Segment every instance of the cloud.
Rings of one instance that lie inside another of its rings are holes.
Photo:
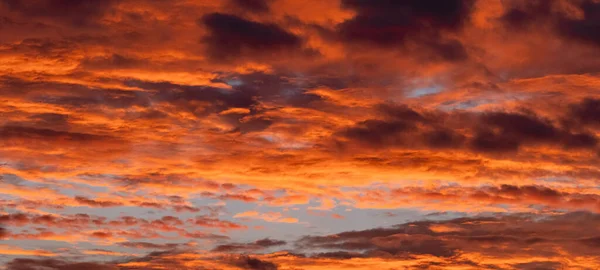
[[[596,268],[596,215],[600,210],[597,180],[600,176],[599,116],[600,55],[597,31],[599,1],[441,0],[372,1],[354,0],[101,1],[11,0],[0,3],[0,116],[0,235],[7,243],[0,264],[40,254],[58,260],[38,262],[58,269],[111,256],[99,265],[128,269],[232,269],[239,268],[321,269],[534,268]],[[26,268],[41,268],[35,260],[18,264]],[[389,227],[399,221],[414,221]]]
[[[596,45],[600,45],[600,36],[594,33],[594,31],[589,31],[591,30],[599,25],[600,25],[600,19],[597,18],[600,14],[600,4],[594,1],[584,1],[580,7],[583,12],[583,18],[579,18],[575,19],[573,18],[563,19],[559,27],[559,31],[563,34],[567,36],[589,42]]]
[[[217,228],[226,231],[226,230],[237,229],[245,229],[248,227],[247,226],[235,223],[230,221],[224,220],[218,220],[220,219],[204,216],[198,216],[194,219],[187,220],[190,221],[196,225],[203,227],[213,228]]]
[[[288,223],[298,223],[299,220],[296,218],[283,216],[283,214],[279,212],[272,212],[262,213],[255,211],[248,211],[244,212],[238,213],[234,215],[234,218],[242,218],[261,219],[267,222]]]
[[[465,60],[468,56],[466,49],[460,41],[443,37],[443,33],[449,31],[458,31],[469,19],[474,1],[466,0],[439,1],[435,0],[429,1],[406,1],[400,2],[388,1],[372,2],[357,0],[343,0],[342,7],[356,11],[356,16],[337,25],[337,33],[343,41],[387,47],[391,49],[415,41],[421,46],[420,50],[426,50],[432,55],[443,60],[454,61]]]
[[[32,139],[34,140],[38,138],[44,140],[48,139],[53,140],[64,140],[74,142],[89,142],[111,140],[115,138],[91,134],[79,133],[75,133],[51,130],[52,129],[41,129],[29,127],[19,126],[12,126],[3,126],[0,131],[0,133],[5,140],[22,138],[25,139]]]
[[[585,42],[595,45],[600,45],[600,38],[589,30],[593,27],[597,26],[600,22],[597,18],[600,11],[600,4],[594,1],[584,1],[569,2],[553,1],[535,1],[521,5],[516,5],[508,10],[501,18],[512,27],[516,28],[543,21],[553,26],[556,32],[568,38]]]
[[[115,266],[113,266],[99,263],[81,262],[82,263],[64,261],[59,259],[15,259],[7,264],[7,269],[14,270],[20,270],[41,269],[39,268],[48,269],[54,269],[75,270],[79,269],[100,270],[106,270],[119,269]]]
[[[118,245],[129,248],[144,249],[154,249],[167,250],[176,248],[179,244],[170,243],[164,244],[158,244],[146,242],[120,242],[122,243],[118,243]]]
[[[46,257],[50,257],[57,256],[57,254],[56,253],[40,249],[24,249],[17,246],[7,245],[0,245],[0,254],[4,255],[5,256],[9,255],[12,256],[29,256]]]
[[[593,240],[579,240],[584,235],[571,230],[576,230],[578,220],[594,223],[595,215],[580,212],[556,216],[538,217],[531,215],[507,215],[494,217],[468,218],[463,218],[441,221],[423,221],[407,223],[390,228],[377,228],[368,230],[345,232],[323,236],[305,236],[296,243],[302,250],[323,249],[332,250],[332,252],[355,252],[353,253],[340,253],[341,259],[352,257],[397,257],[403,254],[427,254],[438,257],[455,258],[457,253],[461,253],[468,257],[470,252],[479,253],[483,256],[507,256],[507,254],[524,252],[530,256],[543,256],[549,258],[561,255],[552,249],[559,246],[571,252],[582,254],[592,254],[582,250],[582,243],[593,246]],[[594,230],[583,234],[588,235],[594,235],[598,232]],[[524,251],[528,247],[537,248]],[[314,254],[319,258],[324,254]],[[510,245],[503,248],[504,243]]]
[[[344,265],[353,269],[367,269],[374,266],[402,266],[408,269],[420,269],[424,267],[455,267],[466,266],[473,267],[531,269],[542,267],[580,267],[593,267],[597,262],[592,259],[596,255],[599,216],[588,212],[573,212],[564,214],[492,214],[443,220],[423,220],[410,222],[384,228],[382,227],[357,231],[349,231],[328,235],[307,235],[295,241],[296,253],[281,251],[267,254],[239,255],[228,253],[240,251],[254,253],[255,249],[237,247],[278,247],[284,245],[283,241],[263,239],[251,243],[224,245],[213,253],[197,252],[193,250],[194,245],[179,246],[179,250],[167,250],[178,245],[155,245],[147,243],[122,244],[128,247],[165,249],[165,251],[154,252],[142,257],[99,265],[103,267],[116,266],[135,269],[139,268],[178,267],[182,269],[204,268],[225,269],[227,265],[247,269],[276,269],[290,267],[322,267],[329,264]],[[15,259],[8,265],[22,265],[45,264],[51,267],[59,267],[53,265],[69,265],[73,263],[57,260],[43,260]],[[564,261],[564,256],[579,257],[581,261]],[[87,263],[91,266],[96,263]]]
[[[91,206],[96,207],[110,207],[119,206],[123,204],[117,202],[103,201],[99,201],[83,197],[79,196],[76,196],[75,199],[78,202],[82,204]]]
[[[426,111],[424,115],[414,109],[403,106],[392,107],[386,105],[381,108],[388,116],[383,119],[370,119],[362,121],[337,133],[341,137],[362,143],[372,147],[390,147],[446,149],[450,148],[470,150],[477,152],[517,152],[521,146],[527,145],[546,144],[567,148],[594,148],[599,141],[593,133],[582,131],[572,131],[568,128],[559,126],[558,120],[554,122],[531,113],[517,112],[487,112],[467,114],[463,113],[450,114],[438,111]]]
[[[63,21],[67,23],[71,26],[84,26],[95,23],[96,20],[102,17],[117,1],[113,1],[91,2],[79,0],[74,1],[62,0],[44,0],[35,4],[20,0],[11,0],[6,2],[3,6],[13,12],[17,12],[23,16],[34,20],[39,18],[48,19],[52,21]]]
[[[217,252],[224,252],[228,253],[237,252],[256,252],[262,249],[274,247],[284,245],[287,243],[281,240],[274,240],[267,238],[263,238],[265,239],[260,239],[250,243],[232,243],[220,245],[216,246],[212,251]]]
[[[586,98],[579,103],[571,105],[571,115],[575,120],[580,122],[583,126],[588,124],[593,125],[598,125],[600,117],[600,99]]]
[[[357,15],[353,18],[344,22],[338,26],[341,34],[346,40],[368,41],[383,45],[389,45],[400,44],[404,42],[406,37],[410,35],[416,35],[421,31],[427,33],[427,31],[439,31],[439,29],[456,29],[467,19],[473,2],[460,0],[452,1],[410,1],[398,2],[390,1],[372,2],[357,0],[346,0],[341,3],[344,7],[353,9],[357,11]]]
[[[301,38],[283,29],[275,24],[255,22],[234,15],[219,13],[206,14],[198,23],[207,27],[209,35],[203,38],[203,42],[207,45],[209,56],[219,59],[229,59],[254,53],[260,54],[266,51],[275,52],[283,50],[294,49],[300,48],[302,44]]]
[[[231,4],[243,10],[249,11],[257,13],[264,13],[270,11],[270,4],[271,0],[230,0]]]
[[[273,263],[255,258],[254,258],[247,256],[241,256],[243,257],[239,257],[232,261],[232,264],[242,269],[263,270],[274,270],[279,269],[276,267],[278,266]]]

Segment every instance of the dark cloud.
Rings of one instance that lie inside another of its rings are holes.
[[[518,270],[553,270],[566,269],[563,267],[565,267],[563,263],[558,261],[538,261],[534,262],[522,263],[513,265],[514,268]]]
[[[350,0],[345,0],[341,2],[344,7],[352,9],[358,13],[355,17],[339,25],[339,31],[344,39],[352,41],[367,41],[382,45],[395,45],[403,43],[408,35],[417,35],[421,32],[434,31],[441,29],[456,29],[468,18],[473,1],[457,0],[429,0],[421,1],[417,0],[401,1],[386,0],[382,1]]]
[[[426,189],[415,187],[410,187],[393,189],[389,195],[392,198],[400,200],[403,198],[417,198],[421,200],[439,203],[448,203],[466,200],[471,201],[477,204],[490,205],[504,205],[508,206],[517,205],[533,205],[542,206],[548,209],[570,210],[581,209],[598,209],[600,201],[600,196],[591,193],[583,192],[571,192],[561,191],[557,189],[538,185],[524,185],[520,186],[514,185],[505,184],[497,186],[485,186],[477,188],[462,188],[459,193],[451,188]],[[385,200],[386,196],[382,197],[381,194],[375,196],[379,196],[377,200]],[[358,196],[358,199],[368,199],[369,195],[365,196]]]
[[[30,139],[53,140],[58,140],[60,139],[74,142],[106,141],[117,140],[116,138],[109,136],[73,132],[57,131],[56,130],[39,128],[20,126],[9,125],[0,127],[0,138],[5,139]]]
[[[428,51],[427,55],[432,55],[443,60],[454,61],[462,60],[467,58],[467,53],[462,43],[456,40],[446,40],[442,37],[441,32],[458,30],[469,18],[474,1],[468,0],[429,0],[421,1],[417,0],[401,1],[386,0],[382,1],[348,0],[343,0],[341,6],[356,11],[356,16],[338,25],[337,30],[340,37],[346,41],[373,44],[388,47],[397,47],[405,44],[407,40],[417,41],[421,50]]]
[[[249,202],[253,202],[259,200],[257,199],[246,195],[240,194],[223,194],[225,195],[220,195],[218,198],[222,200],[235,200]]]
[[[508,8],[500,19],[506,25],[511,28],[517,29],[526,27],[534,23],[539,22],[539,20],[545,17],[551,16],[552,12],[552,4],[557,1],[538,0],[531,1],[524,1],[521,3],[513,3],[512,7]]]
[[[391,104],[385,103],[387,104],[380,104],[377,109],[382,113],[387,116],[391,118],[403,121],[416,122],[420,122],[427,121],[423,114],[405,105],[399,104]]]
[[[472,144],[475,150],[485,152],[516,151],[523,144],[531,144],[548,143],[566,147],[593,147],[597,145],[597,140],[596,136],[590,133],[574,133],[556,126],[550,121],[531,114],[497,112],[493,113],[486,113],[480,119]]]
[[[559,131],[552,125],[548,122],[533,116],[521,114],[499,112],[495,113],[487,113],[482,116],[480,124],[472,142],[472,145],[475,150],[484,152],[491,151],[516,151],[523,142],[528,141],[536,142],[539,141],[546,141],[554,139],[558,136]]]
[[[255,252],[262,249],[278,246],[285,245],[287,242],[280,240],[274,240],[267,238],[261,239],[254,242],[248,243],[234,243],[219,245],[213,249],[213,251],[220,252]]]
[[[507,10],[501,19],[510,29],[521,29],[538,24],[544,24],[552,26],[556,32],[564,37],[596,45],[600,45],[600,34],[594,30],[600,27],[600,3],[591,0],[575,1],[570,1],[569,4],[582,11],[582,18],[567,15],[567,12],[564,12],[564,8],[558,0],[536,0],[534,1],[526,1],[515,4],[513,1],[513,6]]]
[[[250,91],[242,91],[238,90],[234,91],[199,85],[183,85],[166,82],[154,82],[134,80],[129,80],[123,83],[128,86],[139,87],[143,89],[156,91],[156,93],[147,98],[155,102],[163,102],[177,106],[180,110],[192,112],[198,116],[204,116],[210,113],[220,112],[229,108],[249,108],[256,104],[255,96],[256,92]],[[207,102],[210,106],[198,105],[201,102]]]
[[[231,264],[236,266],[242,269],[255,270],[276,270],[278,269],[277,265],[271,262],[248,256],[242,256],[231,259]]]
[[[98,106],[106,106],[112,108],[125,108],[133,106],[149,107],[151,104],[150,98],[154,96],[142,91],[123,91],[119,89],[109,88],[99,88],[81,84],[69,83],[63,83],[41,79],[32,81],[10,76],[0,76],[0,85],[3,87],[4,93],[7,97],[16,97],[33,102],[44,104],[53,104],[68,108],[76,108],[80,110],[86,109],[90,110]]]
[[[151,63],[144,59],[140,59],[132,57],[122,55],[118,54],[113,54],[110,56],[100,56],[91,58],[87,58],[83,60],[80,64],[80,68],[87,70],[91,70],[98,69],[102,70],[117,69],[125,69],[138,68],[144,65],[150,65]]]
[[[595,256],[600,247],[598,238],[600,234],[600,216],[587,212],[571,212],[562,214],[554,213],[546,215],[528,213],[514,214],[497,214],[475,217],[466,217],[447,220],[426,220],[410,222],[387,228],[376,228],[367,230],[343,232],[331,235],[317,236],[304,236],[295,242],[298,252],[304,252],[295,254],[282,252],[281,256],[298,259],[329,259],[342,260],[356,258],[410,259],[417,255],[425,254],[438,257],[438,260],[421,264],[415,269],[427,269],[434,266],[445,267],[461,265],[468,265],[484,269],[503,269],[502,265],[486,264],[478,265],[477,263],[461,258],[461,254],[469,254],[474,252],[480,256],[503,258],[512,254],[517,254],[524,258],[531,257],[537,260],[511,264],[514,269],[559,269],[571,266],[567,260],[558,262],[552,259],[568,256]],[[160,267],[174,269],[184,269],[189,256],[184,256],[179,260],[177,254],[190,254],[182,249],[186,244],[156,244],[145,242],[124,242],[118,244],[123,247],[165,250],[158,252],[152,252],[145,256],[129,260],[128,262],[147,262],[149,267]],[[206,257],[194,263],[203,270],[202,260],[222,263],[245,269],[278,269],[276,264],[254,256],[227,254],[216,254],[215,257]],[[9,269],[36,269],[43,265],[49,269],[75,269],[72,265],[92,267],[88,269],[114,269],[109,264],[83,263],[71,263],[58,260],[40,260],[16,259],[9,263]],[[532,186],[504,186],[490,191],[517,197],[524,196],[539,196],[552,199],[560,194],[556,191]],[[284,245],[284,241],[274,240],[266,238],[250,243],[234,245],[270,247]],[[226,253],[240,251],[236,249],[223,248],[214,251]],[[275,260],[277,255],[271,253],[270,257]]]
[[[594,125],[600,125],[600,99],[587,98],[578,103],[570,106],[572,119],[582,124],[587,125],[587,124]]]
[[[271,0],[229,0],[233,6],[236,6],[247,11],[249,11],[257,13],[264,13],[269,11],[270,9],[270,4]]]
[[[79,228],[83,226],[94,225],[100,226],[105,224],[105,218],[96,217],[92,217],[86,214],[80,214],[59,216],[51,215],[38,215],[22,213],[14,213],[12,214],[0,215],[0,223],[9,224],[14,226],[33,225],[48,227],[75,228]]]
[[[338,135],[344,138],[374,147],[395,147],[418,148],[422,147],[431,148],[453,148],[460,147],[466,137],[448,127],[441,126],[437,123],[440,120],[439,115],[425,115],[405,106],[394,106],[384,105],[379,109],[389,118],[367,120],[359,122],[353,126],[339,132]]]
[[[95,1],[81,0],[42,0],[33,2],[25,0],[7,0],[2,3],[9,11],[18,13],[32,20],[40,19],[49,19],[55,21],[59,21],[67,23],[72,26],[87,26],[96,23],[118,0]]]
[[[391,122],[380,120],[367,120],[358,123],[353,127],[347,129],[342,132],[341,135],[347,138],[354,140],[365,142],[371,145],[380,147],[397,145],[402,143],[401,138],[398,136],[403,132],[410,131],[416,129],[412,123],[404,121],[391,121]]]
[[[171,269],[191,269],[187,262],[188,261],[193,261],[189,259],[180,259],[182,260],[174,259],[174,255],[181,254],[185,254],[185,252],[174,250],[169,250],[165,251],[158,251],[152,252],[142,257],[131,260],[128,262],[147,262],[154,269],[162,268]],[[278,270],[277,264],[251,256],[243,255],[224,255],[205,259],[203,260],[217,262],[219,263],[236,267],[240,269],[255,270]],[[193,269],[215,269],[213,264],[205,264],[201,261],[196,260]],[[125,266],[125,269],[140,269],[134,266],[133,266],[130,268]]]
[[[493,128],[498,128],[503,136],[512,137],[517,137],[535,140],[545,140],[553,138],[557,136],[558,130],[549,122],[531,115],[518,114],[512,113],[496,112],[494,113],[487,113],[482,116],[481,120],[483,125]]]
[[[327,249],[341,251],[352,251],[354,257],[370,255],[375,257],[384,256],[399,256],[409,254],[427,254],[444,257],[451,256],[454,254],[454,250],[448,247],[445,242],[425,234],[429,232],[427,226],[414,228],[409,224],[401,225],[397,228],[381,228],[362,231],[343,232],[335,235],[325,236],[307,236],[300,239],[296,244],[303,249]]]
[[[21,225],[25,224],[29,222],[29,216],[23,213],[15,213],[13,214],[9,214],[1,215],[0,218],[0,222],[4,224],[9,223]]]
[[[463,252],[476,252],[488,255],[498,255],[529,250],[526,255],[534,255],[553,256],[558,255],[554,248],[559,246],[569,252],[593,254],[594,250],[582,251],[583,246],[599,248],[597,236],[600,231],[595,227],[600,221],[599,215],[582,212],[573,212],[556,216],[541,216],[526,214],[500,215],[485,217],[470,217],[439,221],[418,221],[401,224],[391,228],[379,228],[361,231],[353,231],[323,236],[306,236],[298,240],[296,244],[300,249],[308,252],[315,249],[321,249],[332,250],[327,253],[313,253],[317,257],[349,258],[358,257],[378,257],[397,256],[415,254],[428,254],[440,257],[451,257],[455,254]],[[532,192],[551,197],[555,196],[553,191],[521,191],[535,188],[528,187],[522,188],[517,191],[508,191],[512,187],[504,187],[505,192],[512,192],[517,196],[522,192]],[[509,249],[501,248],[510,245]],[[579,228],[583,223],[585,228]]]
[[[517,198],[527,196],[550,201],[555,201],[561,198],[564,194],[554,189],[548,188],[549,187],[527,185],[525,186],[517,186],[504,184],[497,188],[489,188],[488,191],[497,195],[506,195]]]
[[[501,112],[463,113],[459,112],[447,113],[439,111],[421,111],[401,105],[380,105],[379,110],[385,118],[381,119],[372,119],[361,121],[336,133],[336,137],[376,148],[388,148],[392,147],[412,149],[424,148],[437,149],[460,149],[486,153],[509,152],[516,152],[524,145],[530,146],[541,145],[552,145],[556,147],[572,149],[579,148],[586,149],[593,149],[598,143],[598,138],[592,133],[585,131],[578,122],[588,122],[596,120],[586,116],[594,113],[594,105],[592,101],[585,101],[582,105],[573,107],[573,113],[578,120],[567,123],[545,119],[535,114],[527,112]]]
[[[383,104],[379,106],[378,110],[388,118],[384,119],[375,119],[362,121],[340,132],[339,135],[348,139],[359,141],[375,147],[406,145],[406,135],[417,131],[420,123],[429,123],[428,119],[420,113],[409,107],[402,105]]]
[[[218,228],[223,230],[236,229],[243,229],[247,228],[247,226],[225,220],[222,220],[215,218],[207,216],[198,216],[194,219],[190,219],[189,221],[196,225],[203,227],[214,228]]]
[[[274,240],[267,238],[263,239],[261,239],[254,242],[256,245],[264,247],[270,247],[274,246],[285,245],[286,243],[285,241],[279,240]]]
[[[465,136],[459,133],[447,128],[440,128],[424,133],[424,137],[425,143],[429,146],[433,148],[439,149],[448,148],[454,148],[461,145],[465,140]]]
[[[58,270],[80,270],[84,269],[89,270],[115,270],[119,268],[117,266],[99,263],[87,262],[70,262],[58,259],[32,259],[18,258],[11,261],[6,265],[8,270],[35,270],[39,269]]]
[[[568,37],[573,38],[596,45],[600,46],[600,34],[597,30],[600,26],[600,3],[596,1],[588,0],[582,2],[580,7],[583,12],[583,19],[575,18],[561,18],[558,24],[559,32]]]
[[[209,34],[202,39],[206,45],[210,56],[219,59],[230,59],[250,54],[257,54],[272,53],[284,50],[296,48],[300,48],[302,44],[301,38],[293,34],[274,24],[267,24],[251,21],[245,19],[234,15],[218,13],[211,13],[200,19],[198,23],[208,28]]]
[[[443,60],[453,62],[464,60],[468,58],[468,53],[466,48],[460,41],[456,40],[445,40],[443,41],[436,40],[423,43],[429,47],[430,52],[428,57],[433,60]]]
[[[122,205],[122,203],[113,202],[107,201],[102,201],[91,199],[84,197],[80,196],[76,196],[75,199],[77,202],[82,204],[94,207],[113,207]]]
[[[129,248],[144,249],[151,249],[166,250],[173,249],[179,246],[181,244],[169,243],[163,244],[159,244],[147,242],[120,242],[122,243],[118,243],[118,245]]]
[[[35,114],[28,117],[29,119],[33,121],[36,126],[50,127],[59,128],[68,128],[69,125],[68,120],[69,116],[64,114],[50,113],[43,113],[39,114]]]
[[[93,232],[89,235],[92,237],[99,238],[109,238],[113,236],[114,235],[110,232],[96,231],[97,232]]]

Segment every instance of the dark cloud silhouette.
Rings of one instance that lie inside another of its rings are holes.
[[[210,56],[219,59],[229,59],[253,53],[270,53],[295,48],[300,48],[302,44],[301,38],[293,34],[274,24],[267,24],[251,21],[234,15],[219,13],[211,13],[200,19],[198,23],[205,26],[210,33],[202,39],[206,45]]]
[[[3,1],[3,5],[10,11],[18,13],[33,20],[41,18],[68,23],[72,26],[87,26],[95,23],[103,14],[109,10],[111,6],[120,1],[117,0],[96,1],[78,0],[43,0],[34,2],[23,0],[9,0]]]
[[[228,0],[232,3],[231,4],[245,10],[257,13],[264,13],[269,11],[270,9],[270,4],[271,0]]]
[[[567,37],[573,38],[599,46],[600,46],[600,34],[597,30],[600,26],[600,3],[596,1],[586,0],[587,1],[582,1],[580,7],[583,12],[583,19],[575,18],[561,18],[558,25],[559,32]]]
[[[600,99],[586,98],[579,103],[573,104],[570,107],[571,111],[571,115],[570,115],[573,119],[581,124],[585,125],[589,124],[590,125],[596,125],[600,126]]]
[[[438,0],[432,0],[420,1],[416,0],[402,1],[385,0],[381,1],[349,0],[342,1],[343,7],[355,10],[358,14],[353,18],[338,25],[340,34],[345,40],[354,41],[366,41],[381,45],[393,45],[402,44],[409,35],[416,35],[430,31],[435,36],[440,29],[457,29],[468,18],[473,1],[463,0],[452,0],[448,1]]]
[[[511,152],[517,152],[521,146],[544,145],[550,145],[562,148],[585,148],[592,149],[598,145],[598,139],[594,134],[581,129],[581,125],[575,122],[591,122],[596,120],[586,115],[593,114],[595,109],[593,101],[587,100],[582,105],[572,107],[573,114],[580,119],[566,125],[548,119],[544,119],[532,113],[513,112],[455,113],[447,113],[439,111],[425,111],[421,112],[405,106],[381,105],[380,110],[386,118],[365,120],[338,132],[336,136],[368,146],[377,148],[392,147],[412,149],[417,148],[444,149],[460,149],[484,153]]]
[[[232,259],[231,264],[236,266],[242,269],[255,270],[276,270],[279,268],[274,263],[256,258],[255,258],[248,256],[241,256]]]
[[[335,235],[325,236],[306,236],[300,239],[297,243],[298,246],[306,250],[315,249],[315,248],[342,251],[352,251],[353,257],[365,256],[369,254],[376,257],[381,256],[399,256],[409,254],[427,254],[444,257],[451,256],[454,254],[454,250],[448,247],[444,241],[424,234],[428,232],[427,227],[417,228],[411,228],[409,224],[399,225],[399,228],[381,228],[362,231],[343,232]],[[418,233],[419,228],[423,234]]]
[[[539,22],[539,20],[552,15],[552,6],[554,1],[534,0],[516,4],[506,10],[504,14],[500,19],[504,23],[509,27],[516,29],[526,27],[533,23]]]
[[[388,260],[401,260],[424,254],[438,257],[438,260],[422,264],[423,269],[434,266],[447,266],[468,265],[493,269],[500,269],[504,266],[492,264],[480,265],[460,257],[460,254],[468,254],[474,252],[480,256],[491,256],[499,258],[508,254],[516,254],[538,258],[538,260],[512,264],[515,269],[553,269],[557,267],[568,267],[569,263],[564,261],[557,262],[551,259],[562,258],[566,253],[576,256],[595,256],[600,248],[598,237],[600,233],[600,215],[587,212],[569,212],[571,213],[542,215],[529,213],[503,214],[492,214],[443,220],[424,220],[405,223],[387,228],[376,228],[367,230],[343,232],[331,235],[315,236],[304,236],[295,242],[297,253],[285,253],[268,255],[274,260],[279,256],[285,256],[287,260],[298,260],[327,259],[342,260],[354,258],[384,258]],[[162,249],[141,257],[117,262],[125,265],[129,262],[143,262],[146,267],[163,267],[187,269],[185,265],[194,256],[183,248],[183,244],[156,244],[145,242],[126,242],[118,244],[124,247],[135,248]],[[213,257],[204,257],[194,263],[202,270],[204,260],[207,266],[216,263],[221,263],[245,269],[269,270],[278,268],[276,264],[257,256],[227,254],[232,249],[217,250],[226,254],[218,254]],[[115,269],[116,262],[104,264],[85,262],[75,263],[50,259],[15,259],[8,264],[8,269],[35,269],[43,266],[49,269],[78,269],[84,266],[88,269]],[[532,186],[503,186],[489,191],[517,197],[524,196],[538,196],[549,199],[559,196],[559,192]],[[273,247],[285,244],[285,242],[266,238],[250,243],[236,245],[251,245],[265,247]],[[177,254],[189,254],[179,261]],[[134,265],[122,269],[136,269]]]
[[[592,0],[576,1],[568,2],[582,11],[582,18],[570,16],[565,12],[561,12],[561,3],[557,0],[551,0],[545,1],[538,0],[534,1],[528,1],[514,5],[505,12],[501,19],[506,25],[512,29],[517,29],[527,27],[541,23],[551,25],[558,34],[570,39],[584,42],[595,45],[600,45],[600,35],[595,31],[600,25],[600,3]]]
[[[555,261],[538,261],[534,262],[522,263],[513,265],[514,268],[520,270],[539,270],[564,269],[565,265],[561,262]]]
[[[114,140],[118,140],[115,138],[110,136],[106,136],[91,134],[71,132],[59,131],[48,129],[29,127],[21,126],[9,125],[0,127],[0,138],[5,139],[19,138],[30,139],[53,140],[60,139],[67,140],[73,142],[107,141]]]
[[[4,227],[0,227],[0,239],[3,239],[9,235],[9,231],[5,228]]]
[[[451,0],[447,1],[433,0],[417,1],[419,0],[399,1],[386,0],[382,1],[344,0],[341,6],[356,11],[356,16],[342,23],[337,26],[337,32],[343,41],[371,44],[386,47],[398,47],[404,45],[407,40],[417,41],[422,51],[428,51],[429,58],[437,58],[449,61],[465,60],[468,56],[465,48],[459,40],[443,39],[441,33],[445,31],[457,31],[469,18],[474,1],[468,0]]]
[[[488,192],[498,195],[507,195],[513,197],[520,198],[518,197],[528,196],[544,200],[551,200],[549,201],[560,199],[563,195],[559,191],[547,187],[539,186],[525,185],[527,186],[518,186],[503,184],[499,188],[495,187],[487,189]]]
[[[76,196],[75,199],[78,202],[82,204],[94,207],[111,207],[118,206],[122,205],[122,203],[106,201],[101,201],[95,200],[80,196]]]
[[[32,259],[18,258],[11,261],[6,265],[8,270],[34,270],[38,269],[59,270],[80,270],[84,269],[89,270],[115,270],[119,268],[117,266],[99,263],[87,262],[71,262],[58,259]]]
[[[590,133],[573,133],[556,126],[549,121],[534,115],[515,113],[508,113],[500,112],[498,113],[487,113],[482,116],[474,138],[472,144],[475,150],[484,152],[507,151],[516,151],[521,145],[525,144],[548,143],[566,147],[595,147],[597,143],[597,137]]]
[[[35,126],[39,128],[41,127],[45,128],[49,128],[59,130],[67,130],[70,128],[69,123],[69,116],[64,114],[50,113],[41,113],[39,114],[34,114],[28,117],[31,122],[30,124]]]
[[[487,217],[471,217],[454,219],[442,221],[419,221],[402,224],[389,228],[379,228],[361,231],[353,231],[323,236],[304,236],[295,243],[299,248],[308,252],[313,249],[321,249],[332,250],[327,253],[313,253],[317,257],[347,258],[362,257],[382,257],[416,254],[428,254],[439,257],[451,257],[458,252],[469,252],[473,251],[489,255],[500,254],[507,252],[518,252],[535,246],[528,254],[558,255],[553,249],[557,244],[570,252],[580,253],[583,246],[596,248],[600,247],[597,240],[598,229],[594,227],[600,220],[599,215],[583,212],[573,212],[567,214],[543,217],[531,214],[500,215]],[[535,191],[530,187],[524,187],[518,190],[528,190],[551,197],[555,196],[552,191]],[[579,226],[580,222],[585,222],[585,229],[591,230],[583,232]],[[495,247],[506,244],[511,246],[510,250]],[[511,192],[512,187],[503,187],[504,192]],[[591,254],[596,251],[590,250],[582,253]]]
[[[262,249],[278,246],[285,245],[287,242],[280,240],[274,240],[267,238],[261,239],[254,242],[248,243],[232,243],[220,245],[216,246],[212,251],[219,252],[255,252]]]
[[[124,247],[140,249],[151,249],[166,250],[173,249],[179,246],[181,244],[169,243],[163,244],[159,244],[147,242],[122,242],[117,244]]]
[[[285,241],[279,240],[273,240],[269,238],[264,238],[266,239],[261,239],[254,242],[254,244],[264,247],[270,247],[274,246],[285,245],[286,243]]]

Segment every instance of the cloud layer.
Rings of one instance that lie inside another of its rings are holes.
[[[504,1],[496,0],[333,1],[301,0],[148,1],[142,0],[78,1],[52,0],[31,1],[12,0],[0,3],[0,226],[0,264],[12,269],[337,269],[596,269],[600,202],[600,77],[600,2],[593,0]]]

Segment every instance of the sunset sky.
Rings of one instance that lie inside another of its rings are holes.
[[[379,269],[600,269],[600,14],[600,0],[0,0],[0,270],[225,269],[284,270]]]

